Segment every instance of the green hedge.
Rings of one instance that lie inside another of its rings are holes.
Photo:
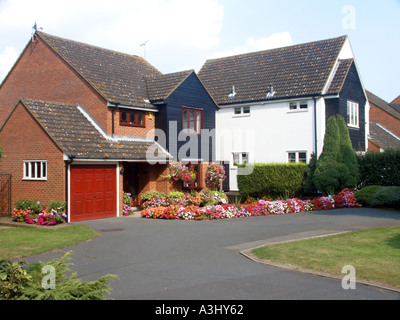
[[[301,193],[304,180],[306,175],[307,165],[303,164],[255,164],[253,172],[248,175],[238,175],[237,179],[240,194],[244,196],[250,196],[256,198],[260,198],[261,196],[280,197],[293,197],[298,195]]]
[[[400,187],[396,186],[379,186],[376,185],[372,186],[368,186],[356,192],[355,196],[358,202],[364,206],[371,207],[383,207],[400,209]]]
[[[360,177],[359,180],[359,186],[379,185],[384,186],[400,186],[400,150],[388,150],[382,153],[370,152],[363,155],[358,156],[359,170]]]

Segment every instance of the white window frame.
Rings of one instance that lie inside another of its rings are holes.
[[[241,117],[250,116],[251,114],[251,107],[249,106],[245,106],[243,107],[234,107],[233,110],[234,117]],[[240,112],[238,113],[235,112],[238,110],[240,110]],[[246,108],[246,113],[245,111]]]
[[[46,160],[24,160],[23,163],[23,180],[42,181],[46,181],[47,179],[47,172],[48,168]],[[38,165],[39,167],[39,175],[37,174],[38,172]]]
[[[309,110],[308,101],[291,101],[293,102],[289,102],[289,112],[305,112]],[[308,106],[305,108],[303,107],[303,108],[300,106],[305,106],[304,105]]]
[[[359,105],[357,102],[349,101],[348,99],[347,104],[347,124],[349,127],[358,128],[359,128]]]
[[[301,153],[305,153],[305,162],[303,163],[307,164],[308,163],[307,159],[308,154],[307,151],[287,151],[287,163],[302,163],[304,162],[300,162],[300,155]],[[289,160],[290,154],[295,154],[295,162],[290,162]]]
[[[247,152],[234,152],[232,153],[233,157],[233,162],[234,166],[238,165],[238,164],[240,165],[245,163],[249,163],[249,153]],[[239,161],[235,161],[235,155],[236,156],[238,157],[236,159]],[[246,162],[245,160],[244,162],[244,158],[247,158]],[[246,157],[243,157],[243,155],[246,155]]]

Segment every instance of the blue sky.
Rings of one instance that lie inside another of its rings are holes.
[[[67,1],[49,0],[0,0],[0,82],[4,78],[29,40],[35,22],[47,33],[127,53],[144,56],[144,47],[139,45],[146,41],[146,59],[163,73],[194,69],[198,71],[206,59],[268,49],[287,45],[303,43],[345,35],[349,36],[356,59],[365,87],[387,101],[391,101],[400,95],[400,82],[398,78],[400,71],[399,55],[400,49],[400,0],[385,0],[381,1],[359,0],[332,1],[318,0],[283,0],[279,1],[259,0],[139,0],[71,0]]]

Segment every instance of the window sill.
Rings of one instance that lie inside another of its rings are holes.
[[[22,181],[47,181],[47,178],[42,178],[38,179],[34,178],[23,178]]]
[[[347,124],[348,128],[351,129],[359,130],[361,128],[359,126],[355,126]]]
[[[249,117],[252,115],[250,114],[240,114],[242,115],[238,114],[237,115],[233,115],[232,118],[242,118]]]
[[[308,107],[307,109],[303,109],[289,110],[287,112],[288,114],[295,113],[304,113],[309,111]]]

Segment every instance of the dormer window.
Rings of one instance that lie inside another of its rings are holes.
[[[141,111],[135,110],[122,109],[120,112],[120,126],[124,126],[145,127],[145,112]]]

